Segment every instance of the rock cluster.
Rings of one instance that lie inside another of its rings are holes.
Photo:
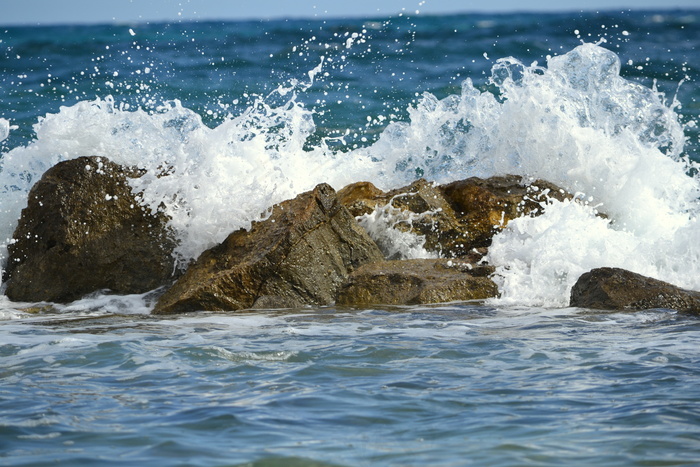
[[[571,195],[544,180],[528,182],[517,176],[466,179],[440,186],[421,179],[403,188],[385,192],[367,182],[354,183],[337,192],[326,183],[274,206],[268,219],[254,223],[250,229],[232,232],[222,243],[204,252],[176,279],[173,253],[176,243],[165,216],[142,206],[140,194],[132,192],[128,180],[143,174],[98,157],[84,157],[56,164],[32,189],[13,238],[3,282],[10,300],[68,302],[92,292],[107,290],[120,294],[140,293],[164,286],[168,287],[154,308],[154,315],[201,311],[229,311],[254,308],[290,308],[336,304],[345,306],[406,305],[487,299],[498,295],[496,284],[489,278],[495,270],[481,261],[495,234],[520,215],[541,215],[550,199],[571,199]],[[571,306],[617,310],[626,309],[670,308],[700,314],[700,292],[688,291],[620,269],[602,268],[583,274],[571,292]],[[359,223],[380,215],[391,222],[382,228],[410,234],[438,259],[396,259],[396,253],[377,236],[373,237]]]
[[[541,212],[547,192],[556,192],[560,197],[569,196],[546,182],[525,185],[520,177],[510,176],[485,180],[473,179],[443,187],[421,180],[401,189],[384,192],[367,182],[350,185],[337,193],[326,183],[274,207],[270,218],[254,224],[251,229],[233,232],[223,243],[205,252],[161,298],[154,308],[153,314],[166,314],[200,310],[220,311],[253,308],[277,308],[337,304],[352,306],[366,306],[374,304],[417,304],[484,299],[499,295],[495,284],[488,276],[493,270],[473,264],[480,259],[494,234],[505,226],[508,221],[520,215]],[[393,259],[389,251],[381,250],[354,218],[384,209],[394,210],[396,221],[391,227],[423,237],[428,250],[453,258],[461,258],[448,266],[448,260],[384,261]],[[480,210],[478,215],[471,212],[477,204]],[[474,196],[480,197],[478,202],[467,201]]]

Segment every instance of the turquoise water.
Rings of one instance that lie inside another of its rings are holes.
[[[628,12],[424,16],[316,21],[297,20],[0,28],[0,268],[27,191],[48,167],[63,159],[95,154],[149,168],[169,163],[174,174],[140,187],[153,205],[164,204],[182,243],[179,259],[188,260],[235,228],[245,227],[268,206],[326,180],[336,188],[363,177],[389,189],[421,176],[441,182],[472,176],[511,173],[550,179],[578,195],[585,203],[553,203],[541,219],[519,219],[495,239],[490,256],[502,296],[489,302],[364,309],[328,307],[231,314],[201,313],[167,318],[149,316],[155,296],[114,296],[102,291],[71,304],[15,303],[0,294],[0,465],[338,465],[506,465],[700,465],[700,321],[671,310],[613,313],[567,307],[569,289],[579,275],[592,267],[617,265],[700,291],[700,182],[697,178],[699,97],[700,11]],[[590,214],[596,206],[608,213],[611,223]]]

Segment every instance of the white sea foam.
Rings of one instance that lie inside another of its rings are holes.
[[[323,142],[311,148],[304,147],[315,130],[314,114],[295,99],[311,82],[279,89],[272,98],[258,98],[243,114],[231,116],[213,129],[204,125],[199,115],[173,100],[154,112],[124,108],[109,97],[78,103],[43,118],[35,125],[36,141],[3,154],[0,176],[0,247],[9,240],[30,187],[46,169],[61,160],[94,154],[148,169],[148,174],[132,182],[152,209],[164,209],[180,239],[179,257],[184,263],[224,238],[234,229],[248,227],[252,221],[264,218],[268,207],[325,181],[338,188],[355,181],[368,180],[387,190],[423,177],[442,183],[466,177],[511,174],[548,179],[589,202],[588,206],[577,203],[553,203],[542,218],[516,220],[496,238],[487,259],[497,267],[503,302],[565,307],[571,285],[582,271],[598,266],[619,266],[700,290],[700,230],[697,225],[699,181],[687,175],[689,164],[683,157],[684,131],[674,110],[677,102],[664,102],[664,95],[619,77],[620,62],[616,54],[594,44],[583,44],[569,53],[549,59],[546,67],[524,64],[513,58],[499,59],[491,72],[500,95],[477,90],[469,79],[463,83],[461,93],[440,100],[427,92],[409,113],[410,121],[390,123],[374,145],[347,152],[334,152]],[[421,256],[415,239],[400,248],[404,257]],[[592,205],[608,214],[609,221],[596,217]],[[309,73],[310,81],[323,68],[323,62]]]
[[[411,122],[390,124],[376,145],[364,150],[397,170],[391,176],[405,181],[422,174],[433,180],[446,181],[471,175],[486,176],[510,173],[550,180],[595,205],[610,216],[610,222],[596,217],[593,208],[574,203],[554,203],[543,218],[515,220],[495,240],[487,259],[498,268],[497,277],[504,302],[511,304],[566,306],[572,285],[581,273],[598,266],[620,266],[691,288],[700,289],[697,211],[699,190],[698,180],[687,175],[691,164],[683,158],[684,132],[674,110],[677,102],[665,103],[661,94],[620,77],[620,60],[614,53],[593,44],[585,44],[564,55],[549,59],[547,67],[527,66],[512,58],[499,60],[494,67],[492,81],[500,88],[500,97],[476,90],[468,79],[464,82],[461,95],[439,100],[427,94],[411,113]]]
[[[3,118],[0,118],[0,142],[4,141],[8,137],[10,132],[11,126],[9,121]]]
[[[372,212],[358,217],[358,222],[368,233],[377,244],[385,257],[392,259],[403,259],[434,258],[438,255],[425,249],[425,237],[396,227],[401,223],[409,225],[422,215],[394,207],[390,202],[384,206],[378,207]]]
[[[0,191],[3,201],[0,211],[0,243],[6,243],[11,236],[21,209],[25,206],[28,189],[48,168],[60,161],[86,155],[102,155],[118,163],[139,166],[148,169],[147,175],[133,181],[134,189],[144,192],[144,199],[153,208],[160,206],[171,219],[180,241],[179,258],[186,261],[222,240],[234,229],[249,227],[251,222],[265,216],[268,207],[325,181],[340,187],[360,176],[361,162],[345,169],[337,167],[344,155],[334,155],[322,145],[310,151],[303,148],[307,138],[315,129],[312,113],[296,102],[292,93],[289,102],[274,108],[260,99],[241,115],[230,118],[215,128],[204,126],[200,116],[175,101],[167,103],[156,112],[132,111],[116,105],[112,98],[84,101],[43,118],[35,125],[36,140],[28,146],[14,149],[3,156],[0,177]]]
[[[107,295],[97,292],[65,305],[57,304],[53,306],[56,311],[62,313],[69,313],[73,314],[78,312],[87,313],[91,312],[101,314],[148,314],[152,307],[153,296],[152,298],[149,293],[142,294],[118,295]]]

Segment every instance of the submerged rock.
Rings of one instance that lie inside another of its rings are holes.
[[[174,269],[173,251],[175,243],[167,226],[167,218],[161,213],[153,213],[141,205],[139,196],[132,192],[127,179],[140,176],[137,171],[127,169],[100,157],[79,158],[59,163],[47,171],[29,192],[27,207],[23,211],[13,237],[14,242],[8,246],[9,256],[5,273],[6,295],[13,301],[32,301],[70,302],[92,292],[105,289],[119,294],[142,293],[164,285],[171,280]]]
[[[159,299],[153,314],[167,314],[202,310],[219,311],[230,311],[248,308],[275,308],[330,304],[334,302],[337,291],[354,269],[367,262],[383,260],[383,256],[376,245],[343,205],[339,203],[335,192],[328,184],[320,184],[313,190],[274,206],[268,219],[253,224],[250,230],[238,230],[229,235],[223,243],[204,252],[176,283]]]
[[[348,282],[340,289],[336,303],[340,305],[356,306],[385,305],[410,305],[486,299],[498,296],[497,286],[488,276],[494,272],[492,267],[475,265],[457,260],[437,259],[418,259],[412,260],[386,261],[371,263],[362,266],[350,275]]]
[[[682,289],[666,282],[651,278],[619,268],[604,267],[592,270],[582,275],[573,287],[571,293],[570,306],[598,309],[617,310],[642,310],[656,308],[663,308],[696,314],[700,314],[700,292]]]

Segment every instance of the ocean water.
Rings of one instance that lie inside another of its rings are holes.
[[[57,161],[97,154],[151,171],[133,184],[151,206],[163,206],[180,241],[177,256],[182,265],[233,231],[261,218],[270,205],[326,182],[337,188],[366,179],[387,190],[423,177],[440,183],[473,176],[508,174],[547,179],[576,194],[577,202],[552,202],[542,217],[517,219],[496,237],[486,260],[495,266],[501,297],[486,302],[364,309],[329,307],[235,313],[199,313],[168,318],[150,316],[155,294],[116,296],[99,292],[70,304],[16,303],[0,296],[0,465],[130,465],[156,462],[161,465],[697,465],[700,461],[700,321],[668,309],[618,314],[568,307],[569,290],[580,274],[598,266],[619,266],[700,291],[699,74],[700,11],[671,11],[378,17],[361,19],[0,27],[0,268],[29,188]],[[420,238],[399,237],[380,215],[366,227],[408,257],[425,257]],[[158,168],[169,167],[169,176],[157,178]]]

